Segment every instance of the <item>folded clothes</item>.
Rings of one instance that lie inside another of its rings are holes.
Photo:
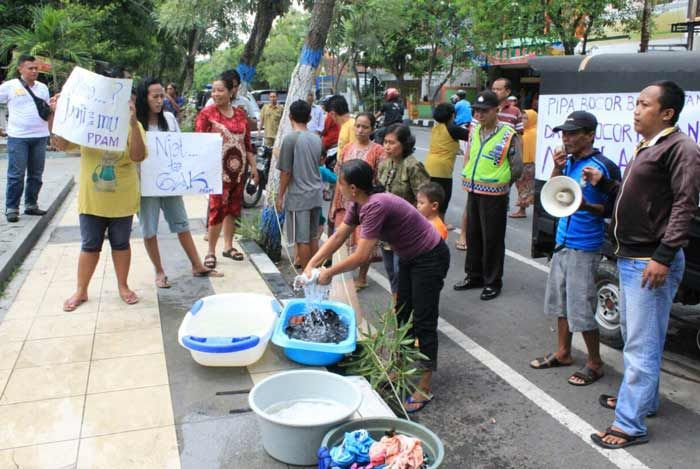
[[[372,445],[369,451],[370,461],[369,469],[375,469],[384,464],[386,469],[420,469],[424,463],[424,456],[421,441],[418,439],[398,434],[394,434],[391,436],[385,436],[378,442]]]

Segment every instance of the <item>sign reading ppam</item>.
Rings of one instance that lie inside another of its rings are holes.
[[[191,194],[222,194],[222,138],[219,134],[211,133],[149,132],[146,133],[148,150],[148,157],[141,164],[141,196],[169,196]]]
[[[552,172],[553,164],[552,156],[557,146],[562,144],[561,135],[552,129],[565,122],[566,118],[571,112],[581,110],[590,112],[596,116],[598,124],[594,146],[620,167],[622,172],[633,158],[635,148],[642,138],[634,129],[633,114],[638,93],[602,93],[598,94],[540,95],[537,134],[536,163],[536,179],[547,180]],[[679,129],[697,142],[700,142],[700,91],[686,91],[686,101],[678,123]]]
[[[121,151],[126,148],[130,115],[129,105],[132,83],[132,79],[113,79],[102,76],[79,67],[75,67],[62,89],[54,119],[53,132],[69,141],[83,146],[113,151]]]

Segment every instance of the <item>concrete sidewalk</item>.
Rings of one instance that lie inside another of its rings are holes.
[[[137,225],[132,235],[132,263],[128,284],[142,299],[137,305],[126,306],[119,297],[107,242],[89,290],[90,300],[71,313],[62,312],[63,301],[73,292],[80,246],[76,191],[72,191],[70,205],[44,245],[37,246],[38,256],[24,278],[15,279],[19,289],[0,325],[0,467],[154,468],[255,467],[260,469],[289,467],[270,458],[263,450],[257,420],[247,405],[247,393],[257,381],[278,372],[300,366],[289,362],[278,348],[271,344],[261,360],[248,368],[211,368],[199,366],[177,342],[177,328],[192,303],[202,296],[225,292],[271,293],[251,261],[236,262],[218,255],[223,278],[210,279],[192,278],[189,263],[175,236],[168,234],[159,237],[160,251],[173,288],[167,290],[155,288],[153,269],[144,249]],[[194,236],[201,256],[206,252],[202,220],[206,211],[206,199],[202,197],[185,198]],[[363,406],[366,416],[387,413],[381,405]],[[168,227],[161,219],[161,233]],[[371,404],[372,390],[365,391]]]

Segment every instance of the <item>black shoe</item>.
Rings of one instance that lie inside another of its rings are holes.
[[[459,291],[467,290],[469,289],[480,288],[484,286],[483,281],[479,280],[472,279],[467,276],[461,281],[453,285],[454,290]]]
[[[39,209],[38,207],[32,207],[34,208],[29,208],[25,209],[24,213],[27,215],[41,216],[46,215],[47,211]]]
[[[494,299],[500,295],[501,291],[501,287],[494,287],[488,286],[483,289],[483,290],[480,296],[480,300],[486,301]]]
[[[6,218],[9,223],[14,223],[19,221],[19,214],[15,212],[11,213],[6,214]]]

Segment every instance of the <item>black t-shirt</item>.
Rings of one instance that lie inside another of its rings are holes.
[[[402,103],[398,101],[393,101],[389,102],[385,102],[382,107],[381,111],[384,116],[384,126],[388,126],[397,123],[401,123],[403,120],[403,113],[404,111]]]

